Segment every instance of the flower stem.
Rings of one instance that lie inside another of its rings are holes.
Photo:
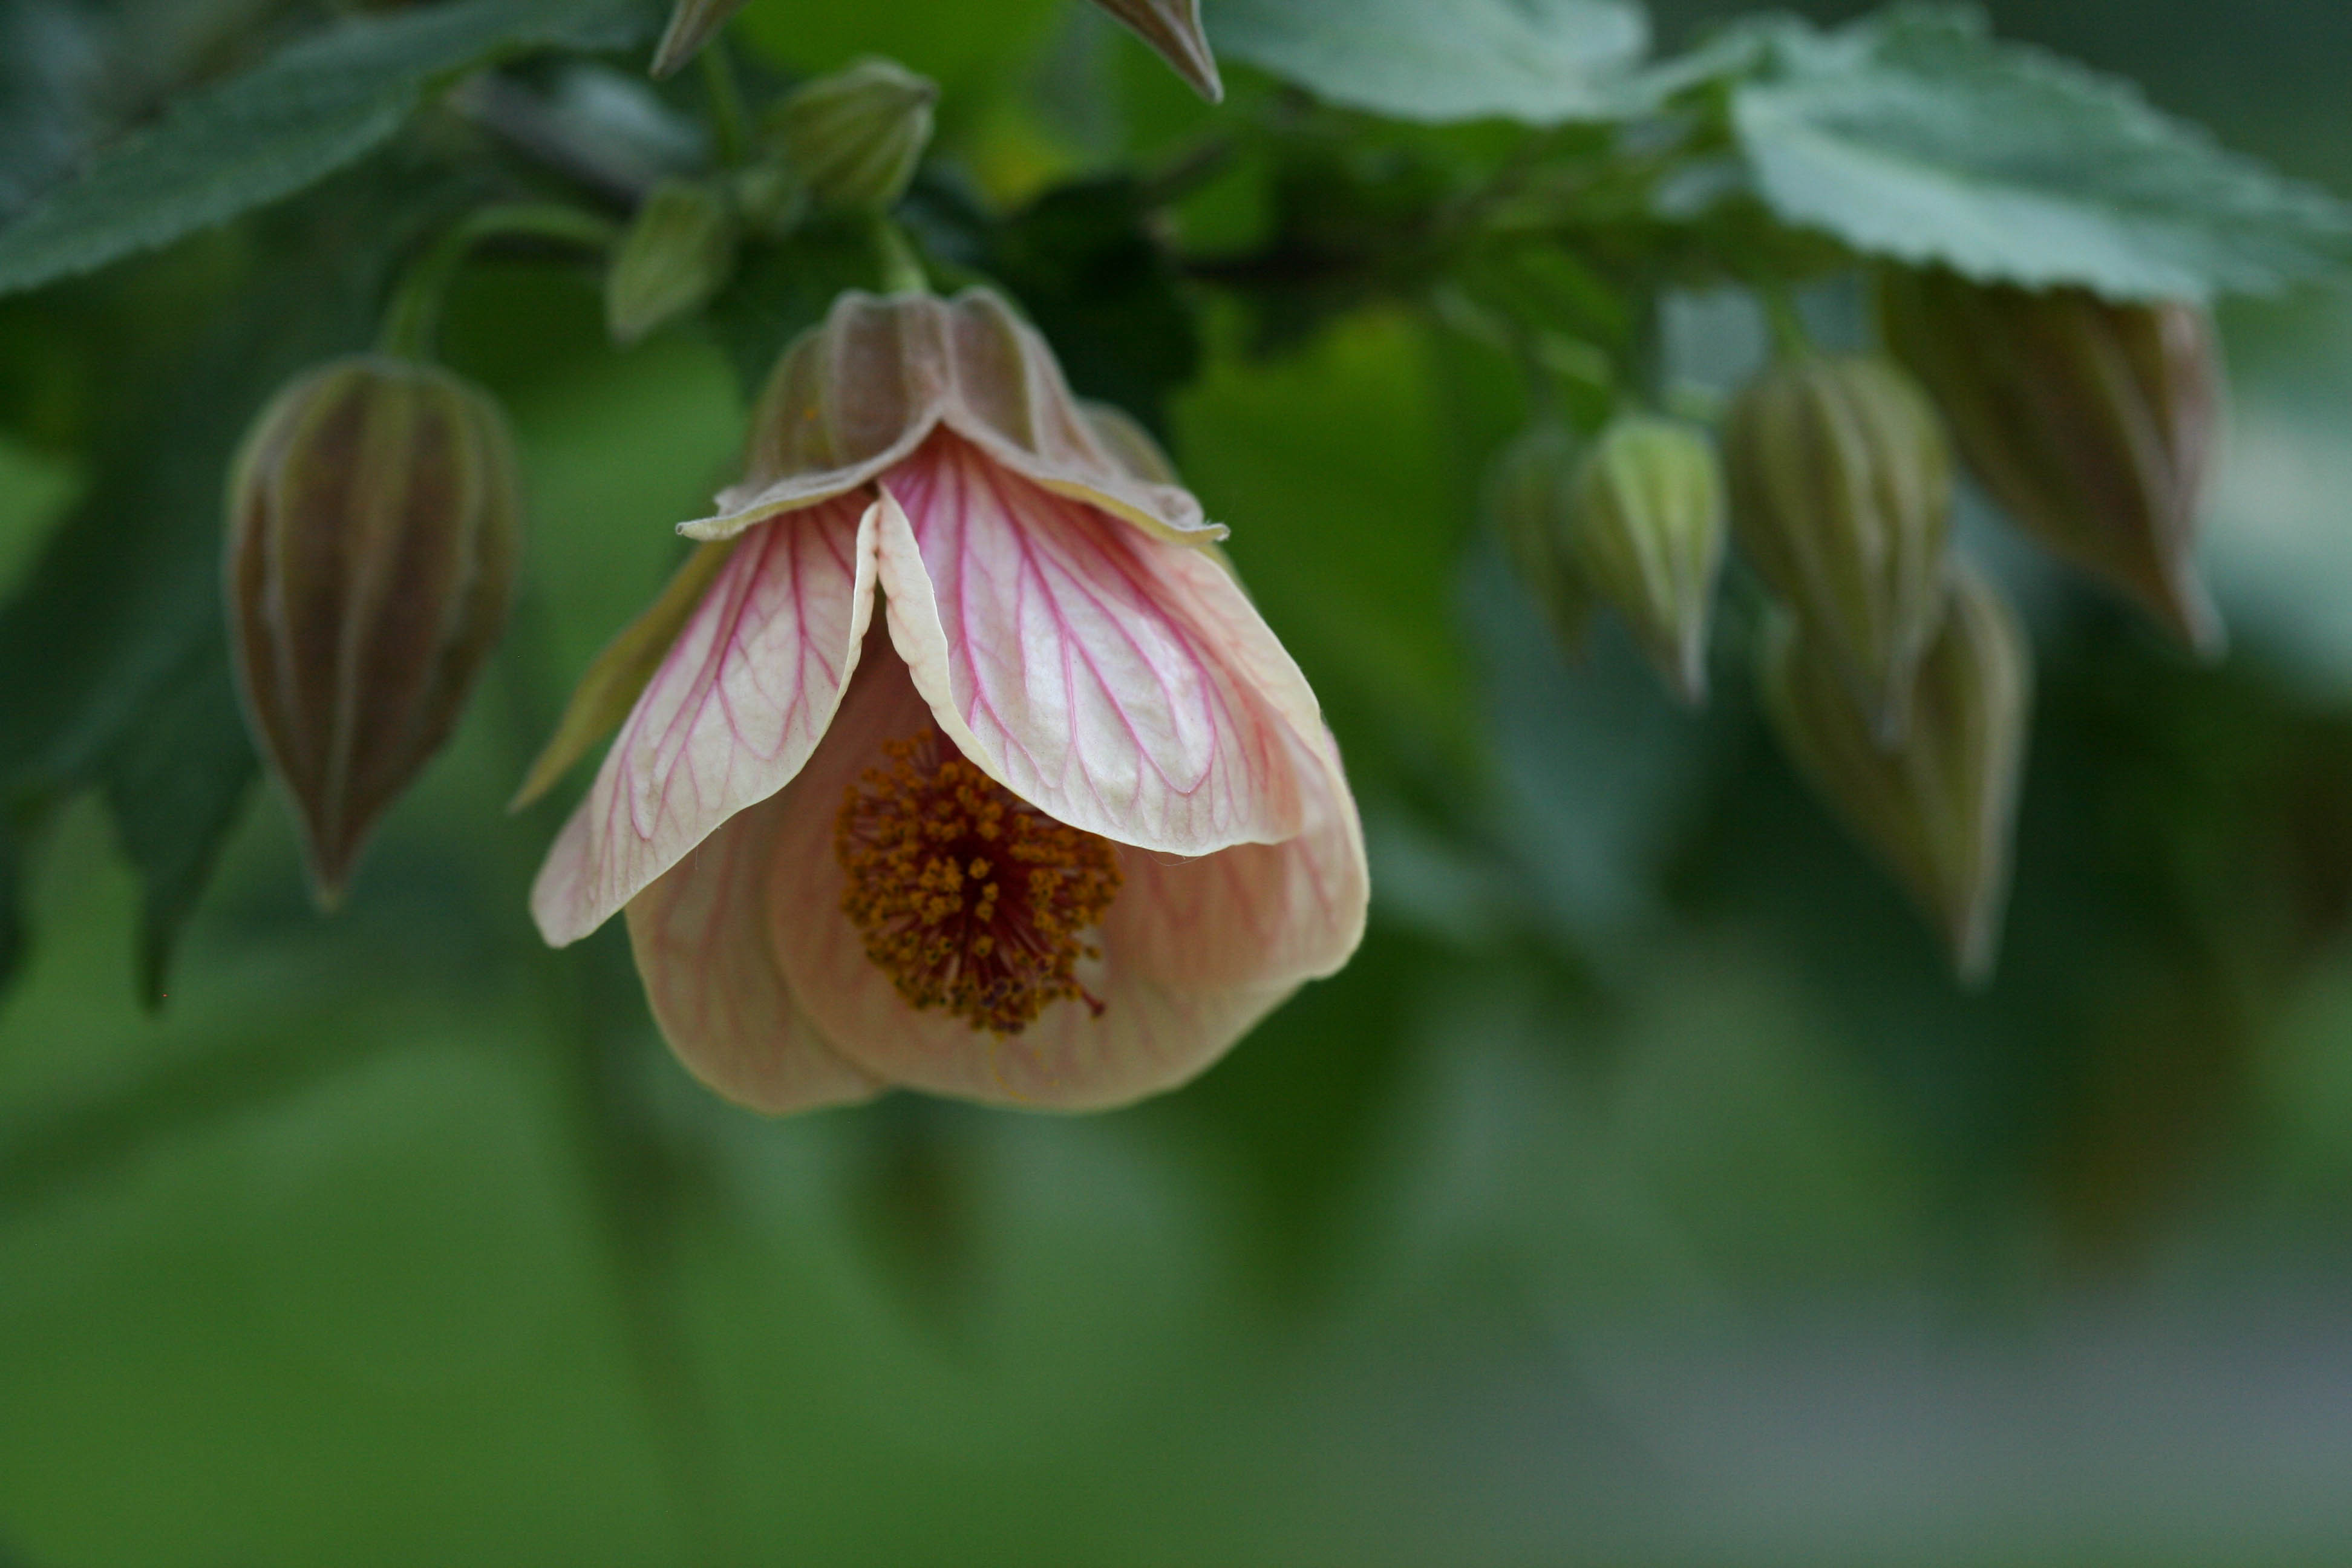
[[[929,280],[915,247],[897,224],[886,216],[876,219],[873,233],[877,264],[885,293],[928,293]]]
[[[443,303],[457,272],[475,246],[497,238],[529,238],[564,244],[598,253],[610,249],[619,230],[610,220],[579,208],[553,203],[512,203],[479,207],[453,225],[405,269],[395,289],[379,332],[378,346],[383,353],[404,358],[428,359],[433,355]]]
[[[1776,353],[1784,358],[1800,358],[1814,352],[1813,342],[1791,296],[1785,287],[1776,284],[1759,286],[1756,291],[1764,310]]]
[[[699,60],[712,126],[716,161],[723,167],[733,167],[743,163],[749,144],[744,110],[731,58],[723,32],[712,37],[700,53]]]

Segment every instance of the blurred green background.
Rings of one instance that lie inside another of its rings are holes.
[[[281,804],[257,794],[153,1015],[136,1000],[137,889],[92,802],[70,809],[34,868],[33,956],[0,1007],[0,1564],[2323,1564],[2352,1558],[2352,303],[2318,293],[2226,312],[2237,395],[2205,562],[2236,638],[2227,663],[2198,668],[1974,519],[1968,532],[2030,609],[2042,667],[2016,891],[1999,983],[1963,997],[1908,910],[1783,768],[1735,674],[1703,716],[1674,708],[1613,631],[1570,666],[1478,532],[1477,476],[1514,416],[1484,367],[1415,317],[1367,312],[1271,361],[1244,358],[1230,321],[1170,420],[1177,458],[1328,704],[1365,808],[1377,889],[1367,947],[1184,1092],[1119,1115],[1056,1121],[909,1099],[772,1124],[691,1086],[654,1037],[616,932],[560,959],[539,948],[522,893],[567,800],[511,819],[501,807],[576,670],[658,584],[678,549],[668,530],[727,479],[742,417],[727,359],[692,331],[609,349],[593,277],[517,262],[476,268],[455,307],[449,353],[513,410],[533,492],[530,576],[513,633],[455,744],[393,816],[341,915],[313,916]],[[1165,142],[1206,112],[1094,12],[1065,0],[754,0],[746,43],[798,69],[882,50],[943,81],[942,148],[1006,198]],[[2286,168],[2352,191],[2352,15],[2331,0],[2008,0],[1998,25],[2115,70]],[[15,429],[0,432],[0,585],[94,476]],[[1735,373],[1756,331],[1738,303],[1693,299],[1674,312],[1687,375]],[[18,306],[0,324],[22,351],[58,320]],[[1659,16],[1669,43],[1727,10],[1687,3]]]

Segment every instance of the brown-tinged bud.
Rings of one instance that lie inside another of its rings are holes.
[[[503,626],[514,577],[521,516],[516,460],[500,411],[487,394],[440,367],[362,354],[329,363],[280,391],[249,432],[234,467],[227,500],[226,600],[235,658],[249,727],[298,809],[320,904],[335,903],[372,827],[446,738]]]
[[[677,0],[650,66],[650,74],[657,79],[669,76],[692,58],[748,0]]]
[[[1563,648],[1573,655],[1581,649],[1590,627],[1593,598],[1577,562],[1576,483],[1584,444],[1564,423],[1541,418],[1523,430],[1497,455],[1488,474],[1486,499],[1488,516],[1510,563],[1545,614]]]
[[[765,142],[818,206],[879,212],[892,206],[904,193],[931,138],[937,84],[889,60],[870,58],[801,85],[772,110],[763,128]]]
[[[1222,101],[1223,90],[1216,63],[1201,23],[1199,0],[1096,0],[1100,6],[1135,32],[1205,99],[1212,102]]]
[[[1941,616],[1953,479],[1949,447],[1934,408],[1906,373],[1883,358],[1803,353],[1778,361],[1739,394],[1727,414],[1725,438],[1734,529],[1757,572],[1803,616],[1814,642],[1837,663],[1882,737],[1902,732],[1911,679]]]
[[[1727,532],[1724,489],[1715,449],[1704,431],[1678,420],[1639,414],[1619,417],[1605,426],[1577,472],[1573,543],[1584,583],[1622,616],[1663,678],[1686,700],[1697,704],[1706,695],[1706,658],[1715,587],[1723,559]]]
[[[657,184],[643,203],[618,246],[606,275],[605,301],[608,329],[615,342],[632,343],[668,320],[701,308],[726,283],[734,268],[737,240],[736,223],[727,196],[714,185],[700,181],[669,180]]]
[[[2210,463],[2225,382],[2214,326],[2203,310],[2187,302],[2116,303],[2074,288],[2042,290],[1973,283],[1948,270],[1889,270],[1880,279],[1879,316],[1886,345],[1928,388],[1945,413],[1964,461],[2023,529],[2055,553],[2137,601],[2188,647],[2209,655],[2219,651],[2222,627],[2192,564],[2199,507]]]
[[[1784,749],[1862,841],[1889,868],[1946,940],[1961,979],[1976,984],[1990,973],[2008,885],[2013,823],[2029,721],[2032,678],[2030,644],[2015,616],[1989,580],[1965,563],[1956,563],[1948,574],[1948,603],[1939,631],[1914,676],[1911,721],[1899,742],[1883,746],[1814,630],[1786,613],[1776,616],[1763,652],[1766,704]]]

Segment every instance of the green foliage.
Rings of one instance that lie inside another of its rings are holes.
[[[712,301],[709,313],[711,329],[735,371],[747,404],[755,400],[783,348],[800,333],[820,321],[838,294],[851,289],[878,289],[883,284],[877,234],[871,219],[846,214],[806,224],[781,241],[748,242],[740,254],[732,280]]]
[[[1078,182],[1051,189],[990,234],[981,265],[1017,298],[1054,346],[1072,385],[1080,395],[1117,404],[1164,437],[1169,397],[1196,375],[1202,353],[1192,309],[1177,287],[1171,256],[1150,232],[1150,208],[1141,184],[1130,177]]]
[[[0,235],[0,293],[26,289],[159,246],[302,190],[387,142],[434,89],[465,70],[531,47],[607,48],[629,44],[646,31],[648,14],[641,0],[459,0],[454,4],[355,18],[290,46],[251,70],[177,100],[163,119],[104,151],[79,176],[47,194]]]
[[[1623,102],[1615,79],[1643,54],[1647,43],[1647,21],[1640,6],[1619,0],[1459,0],[1443,5],[1425,0],[1213,0],[1204,9],[1210,35],[1219,50],[1296,82],[1333,102],[1406,120],[1436,123],[1503,116],[1533,124],[1607,118]]]
[[[2338,271],[2352,256],[2352,218],[2334,199],[2217,147],[2204,132],[2158,112],[2132,88],[2034,49],[1993,42],[1976,12],[1940,5],[1909,5],[1826,36],[1784,21],[1756,29],[1760,68],[1736,90],[1732,114],[1758,188],[1782,220],[1825,230],[1859,250],[1916,263],[1941,262],[1975,279],[2038,286],[2081,284],[2113,298],[2206,298],[2221,292],[2266,290]]]

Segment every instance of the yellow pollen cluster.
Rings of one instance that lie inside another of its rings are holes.
[[[993,782],[934,731],[885,745],[886,765],[867,770],[847,792],[836,822],[835,851],[847,880],[842,909],[860,931],[867,954],[915,1008],[940,1007],[1001,1037],[1020,1033],[1055,1000],[1081,1000],[1099,1015],[1104,1006],[1074,978],[1076,962],[1100,954],[1083,940],[1111,904],[1121,881],[1115,847],[1108,841],[1053,820]]]

